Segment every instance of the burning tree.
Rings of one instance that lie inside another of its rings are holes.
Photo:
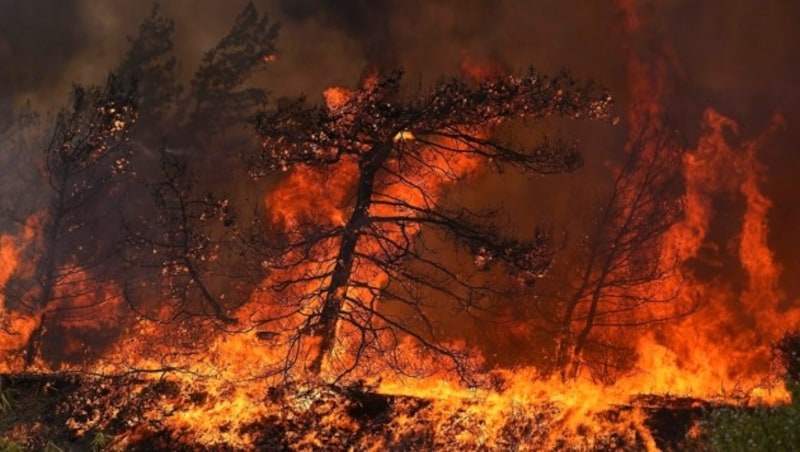
[[[156,6],[140,28],[140,32],[121,67],[141,85],[142,121],[149,127],[137,129],[137,140],[151,158],[138,161],[142,175],[139,187],[148,190],[123,210],[126,244],[122,251],[129,270],[125,290],[127,302],[139,313],[154,309],[181,318],[210,316],[229,324],[235,321],[228,315],[237,299],[240,304],[249,294],[233,290],[250,280],[243,272],[232,274],[230,270],[244,264],[244,250],[236,241],[235,215],[229,197],[214,195],[218,182],[202,171],[207,164],[217,172],[224,166],[229,175],[235,174],[228,152],[215,152],[206,133],[213,130],[218,146],[223,149],[232,144],[219,136],[245,123],[245,118],[266,102],[267,93],[259,88],[241,88],[251,75],[265,64],[265,58],[273,54],[277,28],[249,2],[236,19],[230,31],[204,56],[191,81],[191,89],[184,93],[176,78],[171,38],[174,27],[172,21],[162,16]],[[161,150],[156,161],[152,157],[160,139]]]
[[[199,132],[212,128],[221,133],[237,122],[240,126],[267,98],[262,89],[241,89],[242,85],[273,51],[277,28],[249,3],[238,16],[230,32],[205,55],[192,81],[192,89],[186,94],[177,79],[177,62],[172,53],[173,21],[163,16],[156,5],[130,41],[129,49],[103,87],[74,87],[70,105],[56,116],[53,133],[44,147],[43,174],[49,189],[47,205],[35,216],[25,215],[20,207],[12,208],[14,217],[25,216],[26,231],[35,230],[37,234],[26,247],[24,259],[34,264],[19,267],[3,289],[6,308],[34,320],[35,326],[13,334],[29,335],[24,348],[24,362],[30,366],[37,356],[44,337],[58,329],[82,324],[96,332],[100,325],[94,318],[104,304],[102,316],[123,312],[107,306],[110,299],[120,301],[121,288],[135,286],[143,273],[153,277],[153,246],[159,250],[158,281],[167,288],[168,298],[159,293],[148,306],[165,305],[179,297],[178,312],[197,314],[190,307],[196,305],[227,323],[231,321],[214,290],[208,262],[202,262],[219,243],[209,238],[210,221],[203,221],[212,209],[221,215],[210,215],[226,224],[231,221],[230,208],[210,194],[215,187],[206,184],[197,188],[187,161],[199,166],[213,160],[218,169],[226,153],[198,152]],[[153,149],[167,141],[181,150],[166,149],[162,159]],[[104,335],[121,330],[122,323],[102,324]],[[132,306],[143,300],[128,296]],[[175,273],[188,270],[189,279]],[[143,211],[156,212],[148,218]]]
[[[582,364],[587,362],[587,350],[599,356],[610,350],[625,351],[626,347],[621,342],[618,328],[641,326],[676,318],[691,311],[691,307],[677,299],[680,287],[677,256],[662,252],[664,234],[682,218],[681,189],[681,165],[682,151],[669,131],[662,125],[651,125],[643,128],[627,147],[625,161],[617,170],[611,192],[591,220],[591,227],[581,240],[577,259],[569,260],[567,264],[573,273],[567,275],[568,287],[549,294],[540,293],[540,300],[558,307],[559,313],[555,315],[557,338],[555,365],[564,379],[576,377]],[[612,358],[601,358],[595,370],[619,365],[620,356],[611,352]],[[603,338],[603,332],[617,331],[617,339]]]
[[[79,313],[107,300],[107,293],[101,289],[103,279],[107,279],[108,261],[115,253],[114,245],[98,238],[106,232],[103,226],[110,212],[106,201],[117,193],[119,176],[126,171],[131,150],[128,145],[129,131],[136,119],[135,88],[111,75],[105,86],[73,87],[71,103],[58,114],[52,133],[43,153],[44,175],[49,193],[49,200],[39,215],[38,233],[28,258],[33,267],[21,270],[5,286],[4,293],[7,303],[14,309],[39,318],[27,341],[24,352],[25,365],[30,366],[38,354],[39,344],[49,316]],[[85,303],[75,302],[87,297],[92,301]]]
[[[308,369],[317,374],[327,369],[341,377],[375,357],[403,369],[409,365],[397,351],[405,341],[414,342],[422,351],[447,358],[459,376],[469,375],[462,349],[449,344],[429,310],[436,305],[473,315],[486,309],[486,295],[501,293],[500,286],[462,265],[465,251],[470,252],[477,270],[485,271],[499,264],[524,283],[531,284],[549,268],[553,249],[548,232],[540,230],[514,235],[497,225],[498,212],[473,212],[466,208],[449,206],[441,196],[444,186],[458,182],[481,167],[514,168],[532,174],[551,174],[574,170],[582,162],[573,145],[547,138],[526,150],[505,141],[496,133],[500,125],[517,118],[529,125],[548,116],[597,119],[609,116],[610,96],[591,84],[578,84],[565,74],[551,78],[531,71],[522,76],[498,76],[474,84],[455,79],[439,83],[426,93],[404,97],[400,89],[401,73],[370,78],[355,92],[338,89],[326,91],[327,106],[307,106],[303,100],[282,102],[276,110],[259,114],[254,121],[262,140],[262,150],[248,160],[252,175],[257,178],[279,171],[290,171],[288,199],[273,194],[269,207],[282,234],[275,255],[266,265],[275,271],[269,280],[281,312],[263,322],[287,337],[289,367],[308,353]],[[314,179],[325,180],[327,201],[312,197],[309,211],[292,212],[297,190],[313,190]],[[457,245],[457,259],[433,249],[432,242],[445,239]],[[309,336],[314,338],[310,350],[300,344]],[[349,351],[344,354],[333,353],[341,347]],[[287,318],[299,318],[298,322],[281,322]]]

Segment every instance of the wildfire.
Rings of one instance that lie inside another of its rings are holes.
[[[421,320],[422,314],[405,324],[396,320],[398,307],[383,300],[394,276],[368,257],[379,256],[400,260],[392,246],[408,251],[424,246],[419,218],[424,207],[442,204],[452,186],[484,171],[482,162],[464,141],[409,126],[389,131],[384,144],[417,152],[412,160],[387,157],[367,185],[370,204],[360,203],[367,155],[381,150],[360,140],[351,154],[336,153],[346,138],[313,136],[330,146],[316,146],[310,151],[330,165],[304,164],[288,167],[263,197],[264,226],[275,232],[276,248],[288,243],[295,247],[284,253],[263,254],[264,279],[235,314],[235,326],[200,318],[178,325],[125,312],[124,289],[111,282],[93,283],[90,270],[76,265],[60,279],[54,302],[42,309],[24,309],[0,294],[0,339],[0,371],[9,372],[22,368],[19,352],[44,324],[45,314],[60,312],[60,327],[92,333],[124,323],[126,327],[89,370],[99,375],[151,374],[187,389],[192,395],[163,395],[158,407],[140,413],[204,444],[251,448],[255,437],[245,427],[274,418],[300,425],[304,413],[314,413],[320,423],[353,433],[361,427],[332,403],[346,383],[393,400],[382,409],[403,413],[384,422],[400,432],[414,432],[422,418],[431,424],[432,435],[450,435],[459,447],[506,448],[509,425],[523,425],[528,438],[553,450],[565,443],[584,449],[614,447],[613,439],[658,450],[643,410],[630,400],[645,393],[750,403],[787,403],[791,395],[771,371],[771,347],[789,329],[800,326],[800,308],[789,303],[780,287],[781,267],[769,245],[768,215],[772,204],[761,188],[765,171],[758,154],[784,125],[780,114],[755,138],[743,137],[735,120],[709,106],[702,116],[702,133],[669,170],[680,176],[681,190],[675,199],[683,213],[657,240],[658,277],[634,287],[624,285],[612,295],[621,298],[664,297],[629,323],[637,325],[624,332],[636,355],[612,382],[600,383],[590,370],[575,363],[573,374],[546,373],[535,367],[488,369],[482,356],[455,332],[442,350],[472,353],[467,365],[485,372],[469,382],[434,355],[423,352],[409,325]],[[630,101],[626,119],[629,155],[639,145],[645,158],[655,158],[660,143],[647,141],[650,128],[664,126],[670,74],[678,63],[666,43],[654,57],[627,48]],[[34,275],[23,257],[39,244],[42,214],[35,214],[18,233],[0,234],[0,288],[17,275]],[[346,125],[359,120],[350,108],[359,96],[376,96],[381,87],[377,72],[369,74],[358,91],[336,86],[323,91],[325,113]],[[334,322],[335,340],[329,353],[315,362],[314,353],[326,340],[312,320],[322,318],[329,298],[340,300],[343,320]],[[503,75],[504,67],[463,58],[462,69],[472,84]],[[618,0],[628,40],[644,30],[644,21],[631,0]],[[474,144],[492,135],[494,125],[447,125],[448,133],[468,135]],[[608,224],[626,223],[640,192],[621,194],[622,206]],[[375,217],[392,219],[353,239],[348,257],[346,235]],[[87,353],[87,344],[70,335],[61,346],[68,355]],[[336,287],[337,270],[349,256],[348,283]],[[325,441],[308,432],[299,445],[325,447]],[[619,273],[636,271],[634,257],[625,255]],[[381,326],[367,332],[363,325],[385,325],[392,322],[408,335]],[[590,318],[592,309],[578,306],[573,317]],[[376,439],[373,450],[391,446],[390,438]],[[66,362],[61,369],[86,371],[75,362]],[[274,394],[276,387],[291,388],[293,395]],[[76,423],[75,429],[84,435],[92,425]],[[386,359],[404,364],[393,369],[383,365]],[[492,256],[478,255],[475,262],[486,264]],[[133,386],[142,394],[151,380]],[[417,370],[419,375],[404,375],[398,368]],[[575,336],[569,315],[565,331]],[[399,412],[402,404],[415,407],[413,411]],[[273,63],[276,54],[267,54],[262,60]],[[723,217],[719,204],[730,207]]]

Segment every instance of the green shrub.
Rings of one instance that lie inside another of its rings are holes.
[[[13,441],[8,441],[0,438],[0,452],[23,452],[26,450],[23,446],[18,443]]]
[[[742,408],[731,407],[714,409],[708,413],[703,421],[703,428],[709,448],[714,451],[800,451],[800,403],[798,403],[798,388],[795,384],[792,404],[772,407]]]
[[[91,451],[94,452],[98,452],[103,450],[113,441],[114,437],[110,435],[103,432],[96,432],[93,437],[90,443]]]
[[[800,451],[800,331],[785,335],[776,345],[774,350],[776,359],[783,368],[786,376],[786,384],[791,393],[792,403],[788,405],[752,408],[736,407],[717,408],[709,411],[704,418],[702,426],[708,448],[715,451]]]

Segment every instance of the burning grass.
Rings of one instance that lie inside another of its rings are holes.
[[[74,374],[22,374],[2,376],[4,392],[11,405],[0,416],[0,432],[6,444],[15,444],[24,450],[42,450],[56,446],[62,450],[478,450],[679,450],[696,440],[696,424],[706,411],[720,408],[698,399],[651,395],[631,398],[627,403],[611,404],[576,421],[574,408],[556,400],[516,400],[497,391],[466,390],[462,397],[437,398],[387,394],[359,384],[342,387],[322,386],[305,388],[292,385],[259,388],[259,396],[246,401],[238,396],[242,385],[183,380],[166,374],[160,378],[129,376],[111,379]]]

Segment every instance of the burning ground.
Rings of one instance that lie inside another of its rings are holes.
[[[418,21],[409,21],[408,11],[389,0],[371,3],[283,2],[244,5],[226,32],[216,19],[212,2],[194,17],[174,4],[122,11],[144,19],[128,40],[112,39],[121,13],[77,1],[60,6],[82,20],[104,26],[76,30],[62,45],[72,53],[47,63],[62,70],[36,78],[26,57],[3,83],[2,165],[21,176],[3,181],[4,215],[0,247],[1,430],[9,447],[153,449],[465,449],[663,450],[719,445],[707,420],[735,408],[758,414],[764,405],[792,410],[789,382],[797,378],[794,335],[800,324],[797,284],[786,275],[798,270],[792,231],[797,189],[786,169],[796,168],[796,91],[777,36],[753,25],[770,50],[742,48],[743,59],[773,72],[773,84],[756,92],[736,76],[707,84],[720,70],[704,66],[672,27],[695,14],[680,2],[617,1],[601,8],[578,6],[572,16],[552,4],[459,8],[445,1],[417,6]],[[595,52],[564,52],[577,43],[546,25],[561,16],[577,30],[603,37]],[[554,39],[519,47],[508,39],[522,31],[514,16],[542,17],[539,31]],[[59,78],[82,81],[58,109],[42,101]],[[2,56],[39,48],[40,42],[17,33],[2,37]],[[723,34],[751,10],[740,4],[708,30]],[[792,9],[771,5],[760,15],[780,32]],[[96,70],[79,64],[96,50],[91,41],[105,50]],[[305,58],[332,69],[329,77],[311,77]],[[447,37],[432,45],[414,45],[415,33]],[[546,61],[544,71],[519,68],[532,62],[529,48]],[[21,18],[40,18],[35,11],[13,9]],[[564,61],[573,73],[560,72],[551,61]],[[283,19],[281,27],[261,10],[273,11]],[[209,25],[189,31],[180,20]],[[691,31],[699,43],[718,38]],[[712,13],[701,8],[693,23]]]
[[[3,377],[5,394],[15,402],[14,410],[4,416],[2,423],[8,443],[15,440],[31,449],[44,450],[50,443],[66,450],[102,449],[117,450],[295,450],[299,449],[416,450],[510,449],[537,450],[603,450],[684,449],[700,442],[692,428],[713,403],[696,399],[672,397],[638,397],[625,404],[587,411],[586,401],[551,400],[543,394],[513,394],[513,390],[440,392],[434,397],[382,394],[361,386],[303,388],[289,385],[243,395],[236,384],[211,385],[134,377],[99,380],[82,376],[27,375]],[[258,407],[243,420],[242,403]],[[579,397],[579,392],[564,387],[565,391]]]

